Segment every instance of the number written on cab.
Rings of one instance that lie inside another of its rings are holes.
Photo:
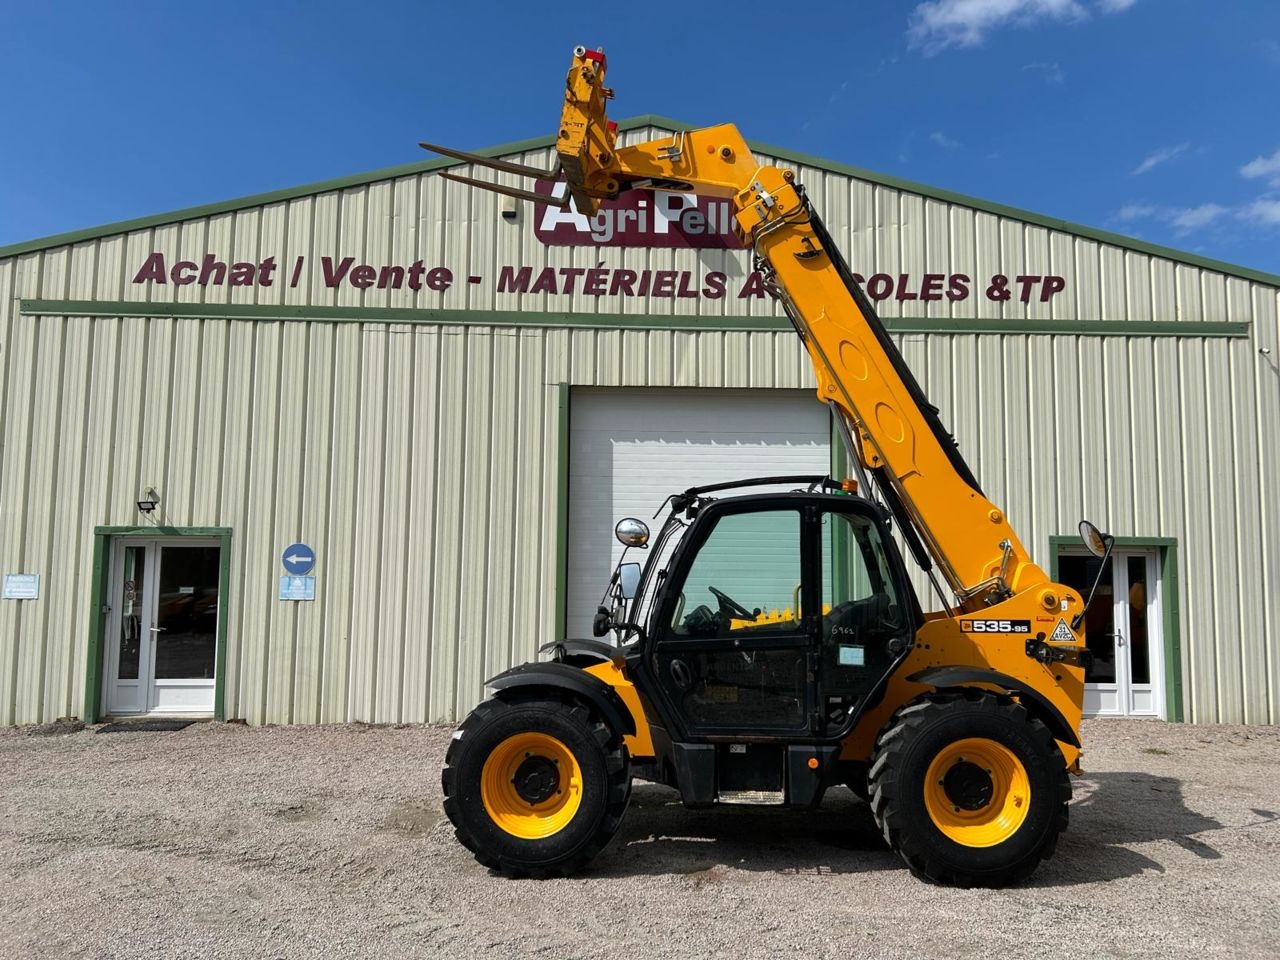
[[[960,622],[962,632],[975,633],[1029,634],[1031,630],[1030,620],[978,619],[961,620]]]

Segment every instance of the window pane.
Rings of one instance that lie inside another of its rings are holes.
[[[885,595],[892,605],[898,602],[881,538],[873,523],[868,518],[836,514],[824,514],[822,522],[823,570],[823,604],[826,609],[851,601],[862,600],[878,595]]]
[[[795,511],[770,511],[723,516],[699,551],[682,589],[682,602],[676,609],[672,627],[677,634],[693,636],[718,636],[757,622],[762,626],[775,625],[787,630],[795,626],[801,581],[800,538],[800,514]],[[724,601],[714,591],[729,599]]]
[[[684,708],[690,720],[699,726],[725,726],[738,728],[765,727],[791,728],[803,725],[806,676],[804,657],[795,650],[753,650],[743,651],[698,653],[689,658],[688,667],[692,671],[693,681],[684,701]]]
[[[839,514],[825,514],[822,521],[823,583],[822,593],[823,619],[822,635],[823,689],[826,695],[863,695],[883,676],[892,658],[888,642],[907,633],[906,615],[895,587],[879,531],[869,518]]]
[[[1150,671],[1148,641],[1148,610],[1149,596],[1147,586],[1147,559],[1143,556],[1132,556],[1127,559],[1129,583],[1128,601],[1129,605],[1129,633],[1131,678],[1132,682],[1143,684],[1150,683]]]
[[[214,677],[218,604],[219,548],[164,546],[162,550],[161,560],[155,662],[157,679],[210,679]]]
[[[1086,672],[1086,683],[1113,683],[1117,682],[1116,663],[1114,590],[1111,566],[1112,560],[1108,559],[1093,602],[1088,611],[1084,625],[1087,649],[1093,654],[1093,660]],[[1074,589],[1081,597],[1086,598],[1102,564],[1100,559],[1087,555],[1059,554],[1059,581]]]
[[[141,633],[141,615],[145,600],[143,592],[145,569],[145,546],[129,546],[124,549],[124,570],[122,592],[120,603],[121,614],[117,679],[137,679],[139,675],[139,664]]]

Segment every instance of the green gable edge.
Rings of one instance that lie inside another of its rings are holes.
[[[982,199],[748,139],[751,150],[794,163],[955,204],[1056,231],[1215,272],[1280,288],[1280,275],[1232,264]],[[448,158],[435,158],[317,182],[74,231],[0,247],[0,259],[109,236],[235,211],[458,166],[462,162]],[[676,132],[695,129],[694,125],[649,113],[618,122],[621,132],[651,126]],[[550,148],[554,141],[550,135],[473,151],[481,156],[494,157],[530,150]]]

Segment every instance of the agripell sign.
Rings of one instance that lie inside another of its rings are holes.
[[[572,203],[568,209],[542,204],[535,204],[535,234],[540,242],[549,246],[644,247],[743,249],[732,231],[733,215],[730,201],[677,192],[638,189],[623,192],[616,200],[604,201],[596,214],[589,217],[578,212]],[[562,182],[551,184],[540,181],[534,187],[538,193],[559,198],[565,196],[566,184]]]

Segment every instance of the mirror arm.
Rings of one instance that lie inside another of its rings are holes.
[[[647,646],[647,633],[642,625],[626,622],[616,622],[612,624],[612,628],[621,631],[628,631],[639,635],[641,643]],[[621,634],[619,639],[622,639]]]
[[[1072,631],[1078,631],[1092,603],[1103,573],[1106,567],[1107,562],[1111,555],[1114,542],[1114,537],[1104,534],[1106,547],[1101,563],[1088,597],[1082,609],[1073,620],[1071,625]]]

